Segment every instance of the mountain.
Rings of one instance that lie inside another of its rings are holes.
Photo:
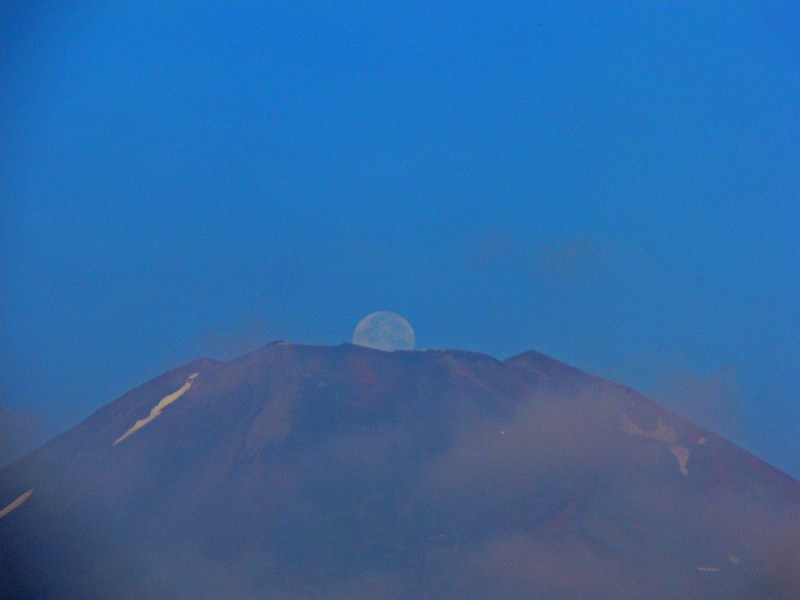
[[[90,418],[0,472],[0,598],[196,599],[306,598],[547,599],[800,599],[800,484],[725,439],[685,421],[629,388],[582,372],[534,351],[502,361],[482,354],[451,350],[384,352],[346,344],[338,347],[299,346],[280,342],[228,362],[203,359],[162,374],[97,411]]]

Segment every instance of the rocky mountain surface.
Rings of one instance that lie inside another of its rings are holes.
[[[275,343],[228,363],[202,359],[159,376],[102,408],[85,421],[0,472],[0,598],[197,599],[314,598],[547,599],[800,599],[800,484],[731,443],[680,418],[628,388],[582,372],[534,351],[504,361],[464,351],[383,352],[355,346],[317,347]]]

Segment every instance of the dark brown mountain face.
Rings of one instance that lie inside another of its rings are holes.
[[[310,347],[277,343],[228,363],[201,360],[161,375],[99,410],[86,421],[0,472],[0,598],[194,599],[309,598],[761,599],[800,599],[800,484],[734,445],[679,418],[627,388],[583,373],[533,351],[502,362],[483,355],[458,351],[382,352],[354,346]]]

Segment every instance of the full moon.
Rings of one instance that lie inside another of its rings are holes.
[[[379,311],[368,315],[361,320],[356,327],[352,339],[352,343],[358,345],[385,351],[406,350],[413,350],[415,346],[415,334],[409,322],[398,314],[387,311]]]

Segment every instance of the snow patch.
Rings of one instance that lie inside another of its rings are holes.
[[[678,437],[674,428],[664,425],[659,416],[656,429],[651,432],[646,431],[626,415],[623,415],[623,430],[632,434],[645,437],[659,441],[674,444],[678,442]]]
[[[174,392],[162,398],[154,408],[152,408],[148,417],[139,420],[112,444],[116,445],[143,427],[151,422],[161,414],[163,409],[178,399],[188,391],[199,374],[197,372],[190,375],[186,380],[183,386]]]
[[[689,472],[687,466],[690,453],[686,447],[682,445],[674,445],[670,447],[672,453],[676,458],[679,465],[679,469],[681,473],[684,477],[689,475]]]
[[[667,444],[669,444],[671,453],[674,455],[677,461],[681,475],[685,477],[689,475],[689,471],[687,467],[690,453],[687,447],[678,443],[679,439],[677,434],[674,428],[663,423],[659,416],[656,428],[652,431],[646,431],[625,414],[623,414],[622,421],[622,429],[626,432],[638,436],[643,437]]]
[[[25,502],[33,493],[33,488],[24,493],[11,503],[0,511],[0,519],[6,516]]]

